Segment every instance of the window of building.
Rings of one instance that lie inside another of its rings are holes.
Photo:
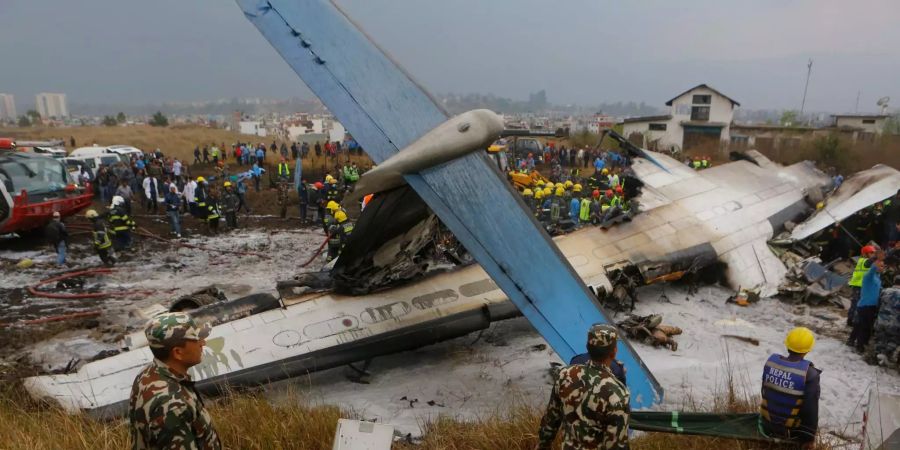
[[[710,107],[706,106],[694,106],[691,110],[691,121],[708,121],[710,113]]]
[[[649,130],[652,131],[665,131],[667,128],[667,124],[663,123],[650,123],[649,126]]]
[[[693,104],[707,105],[711,104],[711,95],[693,95]]]
[[[864,124],[875,124],[875,119],[863,119],[862,122]]]

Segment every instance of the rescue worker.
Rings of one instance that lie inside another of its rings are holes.
[[[551,225],[556,226],[562,218],[562,213],[564,205],[564,200],[563,196],[565,191],[563,187],[557,187],[550,205],[550,221]]]
[[[334,215],[336,211],[340,209],[340,205],[336,202],[332,200],[333,201],[328,201],[325,207],[325,212],[322,218],[324,231],[327,235],[329,232],[329,230],[332,224],[335,223],[335,219]]]
[[[868,269],[865,266],[866,262],[874,255],[876,250],[874,246],[867,245],[861,248],[861,252],[848,284],[851,290],[851,305],[848,311],[847,320],[847,326],[852,328],[854,321],[854,317],[861,290],[863,277]]]
[[[576,193],[573,188],[572,195],[568,205],[569,209],[569,218],[576,227],[579,222],[580,204],[581,206],[580,195],[580,190]],[[579,186],[580,189],[580,185],[575,185]]]
[[[600,199],[600,191],[595,189],[592,193],[592,196],[590,210],[590,220],[593,225],[599,224],[601,219],[601,213],[602,205]]]
[[[92,224],[92,239],[94,248],[101,260],[105,265],[110,267],[114,265],[116,261],[114,257],[110,252],[112,245],[105,222],[99,215],[96,210],[90,209],[86,213],[86,218],[90,220]]]
[[[581,199],[579,215],[579,220],[583,225],[589,223],[590,221],[591,204],[591,200],[586,196]]]
[[[610,175],[608,184],[610,188],[615,189],[615,187],[619,186],[620,184],[620,179],[618,174],[618,170],[617,170]]]
[[[533,215],[534,215],[540,219],[539,217],[542,210],[543,198],[543,189],[536,189],[534,192],[534,202],[532,210]]]
[[[628,427],[630,411],[630,394],[628,388],[616,377],[611,368],[611,363],[615,361],[618,331],[610,325],[594,324],[588,332],[587,349],[591,359],[584,364],[570,365],[560,370],[556,377],[548,405],[538,433],[538,449],[550,449],[561,425],[563,429],[563,449],[628,449]]]
[[[225,182],[224,185],[225,191],[222,198],[222,210],[225,216],[227,227],[234,229],[238,228],[236,216],[239,203],[240,203],[237,195],[231,182]]]
[[[196,180],[196,185],[194,189],[194,202],[191,209],[191,214],[200,219],[205,219],[206,215],[205,213],[207,208],[208,193],[208,189],[205,178],[200,175]]]
[[[154,358],[136,377],[132,387],[128,412],[132,449],[190,449],[217,450],[223,447],[213,426],[211,418],[187,370],[201,362],[206,338],[211,330],[208,325],[198,326],[186,312],[160,314],[150,320],[145,329],[145,335]]]
[[[115,250],[120,251],[130,248],[132,244],[131,232],[135,227],[135,223],[128,215],[124,199],[120,196],[114,196],[110,208],[108,212],[108,216],[111,228],[114,235],[113,242],[113,246]]]
[[[354,228],[353,223],[349,220],[347,215],[345,211],[339,209],[335,212],[334,217],[336,222],[341,228],[341,248],[346,241],[352,233]]]
[[[289,165],[283,157],[277,167],[277,190],[278,188],[277,203],[280,208],[280,217],[285,219],[287,211],[288,198],[291,185],[290,178],[290,170]]]
[[[534,209],[535,200],[533,191],[529,188],[525,188],[522,192],[523,199],[528,208],[533,211]]]
[[[329,262],[338,257],[341,248],[343,244],[342,233],[342,228],[333,217],[330,221],[326,232],[328,236],[327,245],[327,252],[326,261]]]
[[[337,183],[337,179],[333,177],[330,177],[327,182],[327,186],[326,199],[331,201],[341,202],[341,194],[338,188]]]
[[[857,304],[854,323],[847,345],[855,347],[857,351],[863,352],[870,339],[876,317],[882,284],[881,275],[885,265],[883,253],[879,253],[875,259],[870,258],[865,264],[866,272],[863,277],[859,300]]]
[[[804,357],[814,348],[815,340],[812,331],[804,327],[796,327],[788,333],[784,342],[789,355],[772,354],[763,367],[762,379],[760,416],[761,431],[767,436],[787,439],[800,444],[801,448],[809,449],[813,446],[818,426],[818,411],[820,392],[820,370]]]
[[[203,177],[198,177],[198,187],[196,191],[196,195],[199,218],[206,222],[210,233],[214,233],[218,231],[218,223],[220,217],[218,213],[218,206],[210,194],[208,183]]]
[[[696,170],[700,170],[702,167],[702,163],[700,158],[696,157],[695,157],[692,162],[692,168]]]

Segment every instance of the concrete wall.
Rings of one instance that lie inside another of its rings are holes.
[[[733,119],[734,109],[731,101],[710,89],[701,87],[701,88],[694,89],[673,100],[670,113],[673,118],[672,120],[678,129],[678,133],[683,136],[683,130],[679,123],[691,120],[691,110],[694,105],[693,100],[693,95],[710,95],[711,97],[709,122],[721,122],[726,124],[721,133],[720,140],[727,142],[730,140],[730,124]]]
[[[835,125],[840,128],[849,127],[861,129],[866,132],[878,134],[882,134],[883,132],[886,119],[882,117],[878,118],[870,117],[835,117]],[[874,123],[863,123],[868,120],[869,121],[874,120]]]
[[[623,136],[629,138],[634,133],[638,133],[644,136],[642,144],[643,147],[650,147],[652,142],[657,141],[656,148],[661,149],[669,149],[676,145],[680,149],[682,145],[683,132],[681,126],[673,120],[667,121],[632,122],[623,124]],[[666,124],[666,131],[649,130],[650,123],[655,124]]]

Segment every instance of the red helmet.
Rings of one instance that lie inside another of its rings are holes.
[[[615,188],[615,192],[619,194],[620,194],[624,191],[623,190],[622,186],[616,186]]]
[[[613,190],[609,189],[611,190],[607,190],[605,194],[607,198],[612,198],[613,196]]]
[[[321,182],[315,182],[314,185],[315,188],[318,189],[323,189],[324,187],[323,183]]]
[[[592,193],[592,197],[596,198],[600,196],[600,191],[598,190],[594,190]]]
[[[861,251],[861,255],[871,254],[876,252],[876,248],[871,245],[867,245],[862,247]]]

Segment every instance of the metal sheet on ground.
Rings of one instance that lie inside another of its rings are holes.
[[[610,322],[593,300],[592,295],[550,239],[524,211],[522,202],[482,153],[475,153],[417,174],[406,176],[406,180],[465,246],[554,349],[564,361],[583,351],[587,330],[591,324]],[[333,3],[326,0],[293,1],[283,0],[237,0],[247,17],[260,31],[377,163],[382,162],[445,120],[447,116],[423,90],[361,32]],[[621,342],[619,356],[628,368],[633,407],[649,407],[661,398],[662,389],[628,344]],[[538,261],[542,268],[534,270]]]

